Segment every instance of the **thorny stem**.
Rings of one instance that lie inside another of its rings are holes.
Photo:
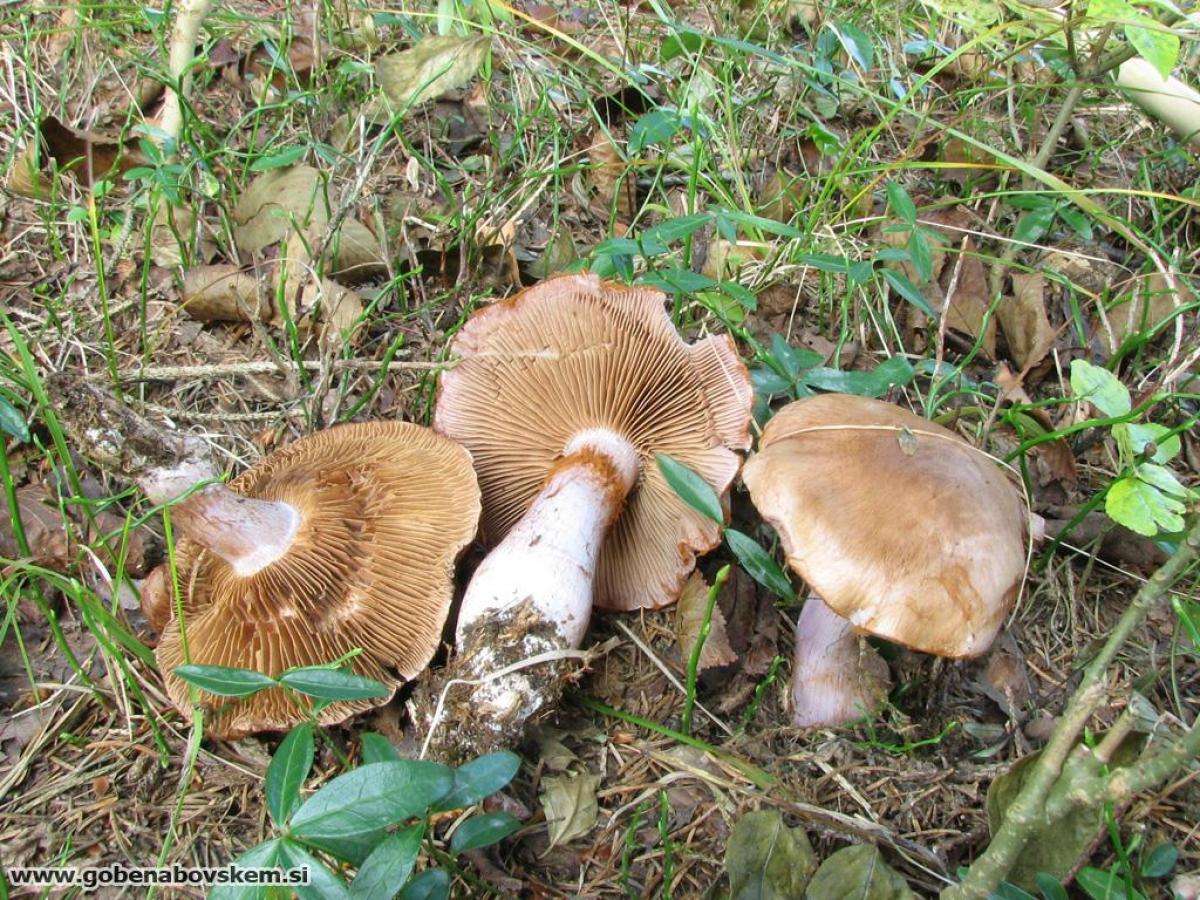
[[[997,888],[1047,814],[1047,799],[1059,781],[1071,773],[1063,770],[1082,730],[1106,694],[1106,672],[1125,642],[1200,553],[1200,520],[1196,520],[1176,553],[1143,585],[1095,658],[1089,663],[1050,740],[1036,762],[1031,775],[1006,814],[1003,823],[982,856],[973,863],[962,883],[942,891],[941,900],[985,899]],[[1104,794],[1083,795],[1082,803],[1098,803],[1144,789],[1166,777],[1181,762],[1200,753],[1200,723],[1195,724],[1182,739],[1103,780]],[[1080,802],[1080,792],[1072,791],[1072,805]]]

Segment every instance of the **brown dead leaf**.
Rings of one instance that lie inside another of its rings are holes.
[[[206,322],[220,321],[237,322],[262,321],[270,316],[272,305],[270,297],[260,292],[258,281],[253,275],[232,265],[209,265],[194,267],[185,274],[182,295],[182,307],[192,318]]]
[[[1025,718],[1024,709],[1033,695],[1033,687],[1025,660],[1019,646],[1008,631],[1002,633],[989,652],[977,683],[984,693],[1001,707],[1010,717],[1019,722]]]
[[[490,47],[491,39],[485,35],[466,37],[455,35],[427,36],[408,50],[381,56],[375,63],[376,75],[386,103],[372,105],[367,114],[372,121],[387,121],[393,114],[405,112],[415,105],[463,87],[476,75]]]
[[[1107,310],[1098,304],[1096,308],[1097,329],[1104,347],[1110,353],[1115,353],[1126,339],[1136,334],[1144,334],[1165,322],[1174,312],[1177,307],[1192,303],[1194,299],[1183,280],[1177,278],[1178,292],[1172,291],[1159,271],[1155,270],[1147,276],[1139,276],[1129,279],[1117,289],[1118,301]]]
[[[953,262],[945,265],[939,278],[939,284],[944,292],[950,292],[947,306],[943,300],[947,327],[966,335],[973,340],[982,336],[981,349],[992,360],[996,354],[996,324],[995,317],[988,318],[989,298],[987,279],[983,264],[973,253],[973,243],[968,237],[961,245],[961,255]]]
[[[347,284],[356,284],[384,275],[387,270],[383,249],[373,233],[357,219],[347,218],[342,223],[336,235],[327,241],[324,256],[324,267],[334,279]]]
[[[587,152],[590,164],[585,173],[585,181],[592,190],[594,195],[592,206],[595,212],[606,219],[615,204],[618,222],[623,225],[628,225],[634,216],[636,183],[618,149],[604,129],[598,127],[594,132]]]
[[[95,180],[122,174],[137,166],[147,165],[147,161],[134,140],[122,141],[112,137],[70,128],[51,115],[41,121],[36,138],[29,141],[10,169],[5,186],[9,190],[20,195],[42,199],[48,196],[51,180],[45,163],[52,160],[60,171],[70,171],[87,187]]]
[[[674,628],[683,659],[689,661],[703,624],[710,587],[702,574],[696,569],[686,582],[678,599]],[[735,661],[737,656],[729,645],[724,618],[719,607],[714,606],[710,622],[710,631],[701,650],[698,667],[698,671],[726,665]]]
[[[267,171],[260,175],[246,188],[232,212],[234,239],[241,253],[254,254],[272,244],[281,242],[296,230],[323,233],[331,215],[330,204],[322,174],[312,166],[300,165]]]
[[[1044,299],[1045,278],[1038,272],[1026,273],[1016,273],[1012,275],[1013,295],[1002,299],[997,315],[1012,357],[1019,369],[1028,370],[1040,364],[1053,346],[1056,334],[1048,319]]]
[[[549,832],[549,848],[568,842],[587,833],[595,826],[598,816],[597,791],[601,776],[586,772],[543,777],[540,798]]]

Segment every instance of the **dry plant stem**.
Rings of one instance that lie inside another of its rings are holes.
[[[160,127],[177,147],[182,131],[182,116],[183,98],[188,92],[192,78],[188,72],[194,57],[195,46],[202,22],[212,0],[179,0],[168,49],[169,57],[168,63],[171,82],[167,91]]]
[[[1108,669],[1122,646],[1151,610],[1200,553],[1200,521],[1196,522],[1175,554],[1143,585],[1096,657],[1088,665],[1046,748],[1042,752],[1032,773],[983,855],[972,864],[964,881],[941,892],[942,900],[961,900],[965,898],[987,898],[998,887],[1047,813],[1047,799],[1058,784],[1081,732],[1107,692],[1106,677]],[[1149,786],[1169,774],[1172,767],[1200,750],[1199,728],[1195,724],[1184,739],[1122,771],[1120,778],[1112,776],[1104,793],[1086,795],[1085,803],[1101,803],[1114,791],[1126,793]]]

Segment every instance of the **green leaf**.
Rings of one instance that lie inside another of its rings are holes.
[[[497,811],[475,815],[469,818],[456,829],[451,840],[451,851],[456,854],[493,845],[517,831],[521,826],[520,821],[507,812]]]
[[[646,147],[668,141],[682,127],[682,119],[677,111],[659,108],[643,115],[634,125],[629,134],[628,149],[630,154],[640,154]]]
[[[680,241],[695,234],[709,224],[712,220],[712,215],[708,213],[698,213],[670,218],[643,232],[641,236],[641,240],[650,240],[668,244]]]
[[[990,900],[1038,900],[1034,896],[1018,886],[1007,881],[1003,881],[998,886],[989,899]]]
[[[1163,493],[1179,498],[1188,499],[1195,496],[1195,492],[1186,487],[1181,483],[1170,469],[1150,463],[1144,463],[1136,467],[1136,474],[1142,481],[1153,486]]]
[[[1037,242],[1048,230],[1053,222],[1056,212],[1054,208],[1048,206],[1025,212],[1020,218],[1014,231],[1013,237],[1015,241],[1033,244]]]
[[[377,681],[340,670],[319,666],[294,668],[282,674],[278,680],[296,691],[322,700],[339,701],[386,697],[392,693],[392,688]]]
[[[1141,875],[1145,878],[1156,879],[1166,877],[1176,865],[1179,855],[1178,850],[1171,842],[1164,842],[1156,845],[1149,853],[1141,866]]]
[[[716,210],[718,216],[745,229],[756,229],[762,232],[788,238],[804,238],[804,233],[795,227],[767,218],[740,211],[722,208]],[[837,271],[845,271],[845,263],[842,268]]]
[[[249,850],[233,861],[232,865],[238,869],[281,868],[285,866],[283,854],[283,839],[273,839],[257,845]],[[261,900],[270,896],[270,889],[264,886],[227,884],[214,886],[208,893],[209,900]]]
[[[509,784],[520,768],[520,757],[509,751],[500,751],[482,756],[463,764],[454,771],[454,785],[450,792],[438,801],[434,811],[447,811],[471,806],[494,794]]]
[[[1155,423],[1125,423],[1132,443],[1133,451],[1139,454],[1143,452],[1148,444],[1154,444],[1155,452],[1151,458],[1154,462],[1165,463],[1176,456],[1181,451],[1181,444],[1178,434],[1172,435],[1170,429]]]
[[[737,558],[741,567],[759,583],[783,599],[790,600],[794,599],[794,593],[788,578],[772,557],[754,540],[741,532],[728,527],[724,533],[725,540]]]
[[[351,895],[344,882],[323,863],[302,846],[294,841],[285,839],[281,841],[280,851],[281,861],[285,868],[295,871],[307,868],[309,880],[307,885],[295,885],[293,889],[300,900],[349,900]]]
[[[878,270],[881,275],[896,292],[904,299],[915,306],[935,321],[939,318],[938,313],[918,287],[912,284],[910,280],[900,272],[886,268]]]
[[[268,767],[265,780],[265,791],[268,811],[277,827],[282,827],[299,802],[301,788],[311,769],[314,756],[314,738],[311,724],[303,723],[292,729],[279,745]]]
[[[805,887],[817,868],[818,860],[802,828],[788,828],[778,810],[761,810],[744,814],[736,823],[729,837],[725,852],[725,862],[730,884],[729,900],[787,900],[803,897]]]
[[[842,848],[830,855],[820,866],[810,882],[805,896],[814,900],[833,900],[837,898],[855,898],[859,900],[915,900],[915,895],[900,876],[885,862],[879,849],[870,843]]]
[[[1106,417],[1118,417],[1130,413],[1132,408],[1129,391],[1112,372],[1081,359],[1072,360],[1070,380],[1073,394],[1078,398],[1087,400]]]
[[[933,277],[933,267],[932,254],[929,239],[918,229],[913,231],[907,244],[911,257],[914,269],[919,281],[923,284],[931,282]]]
[[[693,509],[720,525],[724,525],[724,512],[719,498],[715,490],[696,472],[666,454],[660,453],[656,455],[656,462],[663,477],[680,498]]]
[[[915,371],[907,359],[901,356],[893,356],[869,372],[857,371],[845,371],[821,367],[809,371],[804,378],[804,383],[808,386],[830,391],[853,394],[868,397],[880,397],[892,387],[908,384],[915,375]]]
[[[1190,640],[1194,651],[1200,651],[1200,604],[1181,599],[1177,594],[1171,597],[1172,607],[1180,621]]]
[[[1154,19],[1139,15],[1137,19],[1151,23],[1146,27],[1130,24],[1125,25],[1125,33],[1130,42],[1142,57],[1153,66],[1164,79],[1168,78],[1178,61],[1180,53],[1180,40],[1177,34],[1167,27],[1154,23]]]
[[[894,214],[913,227],[916,223],[917,209],[906,189],[897,181],[890,181],[887,186],[886,191],[889,207]]]
[[[423,815],[433,803],[447,794],[453,785],[453,775],[447,767],[427,761],[401,760],[363,765],[332,780],[303,804],[292,817],[289,830],[294,838],[356,864],[360,863],[376,845],[386,827],[417,815]]]
[[[423,822],[387,836],[364,861],[350,887],[350,896],[358,900],[391,900],[405,884],[415,866],[418,857],[425,828]]]
[[[289,166],[297,162],[305,153],[307,149],[304,145],[285,149],[268,156],[260,157],[251,164],[249,168],[251,172],[260,172]]]
[[[689,294],[711,289],[717,285],[716,281],[708,276],[675,266],[677,267],[659,268],[648,272],[639,279],[637,283],[649,285],[670,294],[682,293]]]
[[[1160,530],[1170,532],[1183,530],[1184,524],[1182,513],[1186,510],[1183,503],[1136,476],[1121,477],[1112,484],[1105,498],[1105,511],[1113,520],[1138,533],[1153,538]]]
[[[395,761],[402,758],[398,750],[383,736],[374,732],[364,732],[359,735],[361,754],[361,762],[365,764]]]
[[[1069,896],[1059,879],[1047,873],[1041,872],[1035,874],[1034,881],[1042,896],[1043,900],[1069,900]]]
[[[30,439],[30,434],[23,415],[10,403],[5,398],[0,398],[0,429],[23,443],[28,443]]]
[[[423,871],[409,882],[398,896],[396,900],[449,900],[450,878],[445,871],[436,868]]]
[[[1126,893],[1124,879],[1115,872],[1107,872],[1088,866],[1081,869],[1075,876],[1075,884],[1079,888],[1093,900],[1142,900],[1142,895],[1136,890],[1132,896]]]
[[[232,697],[247,697],[265,689],[277,686],[276,680],[266,675],[252,670],[229,667],[193,664],[185,664],[176,667],[172,672],[182,680],[214,695]]]

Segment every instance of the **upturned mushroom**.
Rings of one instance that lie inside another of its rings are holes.
[[[442,375],[433,428],[466,446],[474,460],[483,496],[482,538],[494,547],[467,587],[457,624],[455,658],[446,675],[474,683],[451,694],[435,753],[452,756],[513,742],[536,711],[553,703],[561,690],[562,664],[548,675],[546,661],[582,644],[593,606],[614,611],[661,607],[675,600],[697,557],[720,542],[721,528],[686,505],[663,479],[655,455],[664,452],[695,470],[722,495],[741,466],[737,451],[748,448],[752,393],[749,378],[728,336],[710,336],[689,346],[671,325],[661,292],[603,282],[593,275],[554,278],[481,310],[457,333],[450,350],[458,362]],[[437,709],[423,713],[436,727]]]
[[[158,602],[172,613],[156,652],[171,699],[186,719],[192,715],[189,688],[172,670],[184,662],[245,668],[276,676],[288,668],[329,663],[357,648],[363,651],[352,662],[354,672],[396,687],[394,675],[410,680],[425,667],[437,648],[452,598],[455,560],[475,534],[480,509],[479,492],[468,453],[455,443],[415,424],[380,422],[338,426],[301,439],[273,453],[229,483],[205,486],[173,507],[172,518],[186,537],[177,544],[175,560],[180,590],[177,604]],[[201,703],[212,711],[207,733],[227,739],[260,730],[283,730],[307,717],[306,702],[274,688],[234,701],[201,693]],[[319,712],[319,721],[329,725],[389,698],[331,703]],[[171,596],[170,577],[164,570],[152,588]]]
[[[887,692],[886,665],[858,636],[872,634],[926,653],[955,658],[978,656],[988,649],[1017,598],[1025,571],[1027,519],[1023,497],[1011,476],[953,432],[898,407],[863,397],[830,394],[793,402],[778,412],[765,428],[756,454],[747,462],[742,476],[757,509],[779,535],[788,563],[816,593],[806,603],[797,626],[792,698],[796,725],[840,724],[874,711]]]

